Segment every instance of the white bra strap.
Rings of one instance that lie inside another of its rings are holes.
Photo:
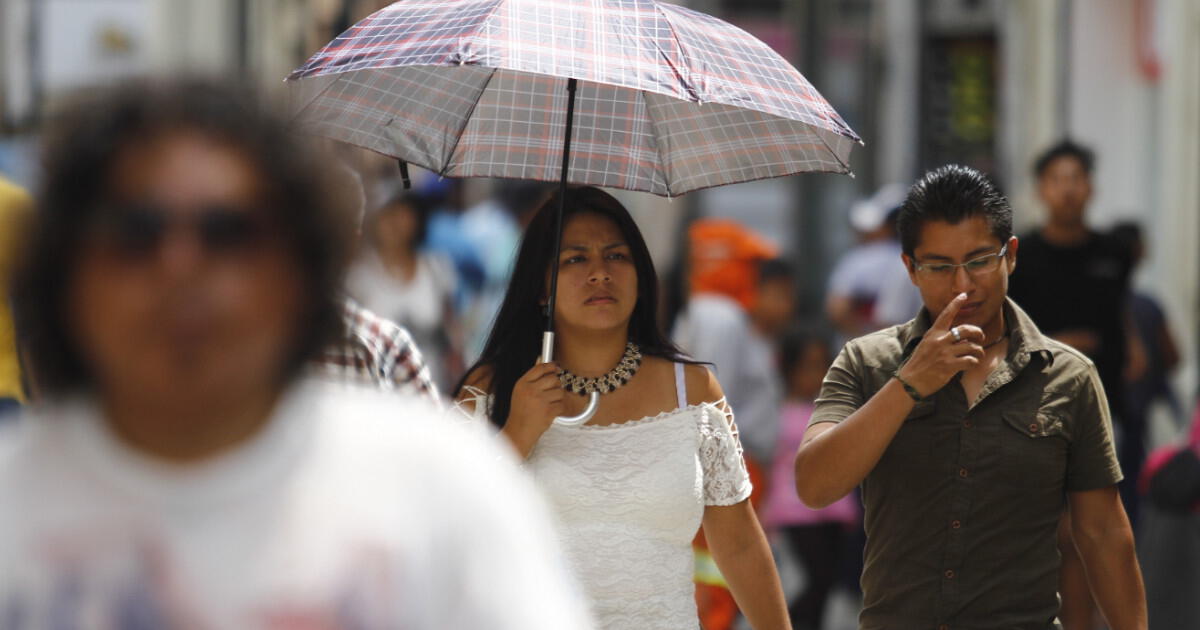
[[[675,382],[679,409],[687,406],[687,395],[686,384],[684,376],[684,364],[677,362],[674,364],[675,370]]]

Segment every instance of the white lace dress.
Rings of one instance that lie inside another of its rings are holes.
[[[613,425],[569,427],[554,425],[543,434],[526,463],[557,517],[560,536],[570,564],[589,599],[599,628],[610,630],[678,630],[699,628],[694,596],[692,543],[707,505],[731,505],[746,499],[752,491],[732,415],[725,401],[687,406],[680,363],[675,374],[680,407],[658,415]]]

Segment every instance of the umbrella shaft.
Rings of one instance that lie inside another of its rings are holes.
[[[577,82],[576,78],[570,78],[567,85],[568,95],[568,101],[564,135],[564,142],[559,193],[559,206],[557,212],[550,285],[550,290],[547,303],[547,313],[546,332],[552,334],[554,330],[554,316],[556,303],[557,285],[565,208],[571,142]],[[549,353],[543,356],[548,357]]]

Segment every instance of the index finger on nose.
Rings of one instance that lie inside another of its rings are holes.
[[[966,293],[960,293],[953,299],[947,305],[939,315],[931,327],[931,329],[935,329],[945,331],[949,329],[955,317],[958,313],[961,307],[965,302],[967,298]]]

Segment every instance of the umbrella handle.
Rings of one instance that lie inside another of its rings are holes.
[[[572,427],[582,425],[591,419],[596,413],[600,396],[599,392],[594,391],[589,394],[589,400],[587,406],[579,415],[568,417],[556,417],[553,422],[559,425]]]
[[[578,426],[584,424],[594,416],[597,411],[600,393],[592,390],[586,408],[579,414],[575,416],[563,417],[556,417],[553,422],[562,426]],[[543,335],[542,351],[541,358],[543,363],[551,361],[553,357],[553,351],[554,333],[546,330]]]

